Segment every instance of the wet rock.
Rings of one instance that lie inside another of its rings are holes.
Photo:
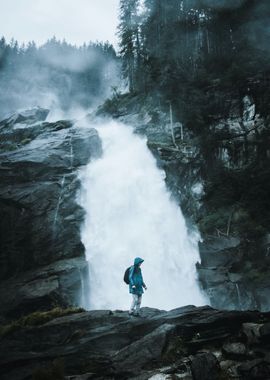
[[[270,302],[268,296],[270,283],[268,271],[263,272],[260,263],[266,260],[258,254],[252,263],[249,259],[249,248],[241,243],[240,238],[216,236],[218,237],[206,237],[204,241],[199,244],[201,260],[201,264],[197,264],[199,279],[210,300],[212,306],[217,308],[243,310],[260,310],[265,311],[269,310]],[[250,251],[254,249],[254,247],[250,247]],[[257,259],[257,264],[253,262]]]
[[[241,241],[237,238],[229,237],[208,237],[202,242],[200,242],[199,246],[201,259],[201,263],[203,267],[227,267],[231,265],[236,262],[240,261],[242,257],[242,252],[238,250]]]
[[[220,366],[222,373],[227,375],[229,379],[231,378],[238,379],[239,377],[238,368],[239,364],[237,361],[229,360],[223,360],[220,362]]]
[[[211,353],[204,353],[200,354],[197,354],[192,360],[191,365],[191,369],[193,377],[194,380],[217,380],[219,379],[220,371],[220,367],[218,361],[215,356]]]
[[[260,330],[263,325],[262,324],[250,323],[244,323],[242,327],[242,329],[243,333],[247,340],[248,344],[251,344],[258,343],[260,338]]]
[[[14,114],[7,118],[7,119],[0,121],[0,130],[2,127],[6,128],[10,128],[14,126],[16,124],[20,124],[31,125],[38,122],[43,121],[46,119],[50,111],[48,109],[44,109],[39,107],[31,109],[22,111],[21,111]]]
[[[243,133],[243,129],[240,117],[236,117],[234,118],[222,119],[215,123],[212,127],[212,128],[215,133],[220,132],[225,132],[229,133],[233,135],[238,135],[242,133]]]
[[[215,268],[217,267],[211,268],[205,268],[200,265],[197,265],[197,267],[199,274],[201,282],[203,282],[205,287],[207,286],[209,289],[211,286],[215,286],[223,284],[229,281],[229,274],[227,269],[222,267],[220,268]]]
[[[242,343],[238,342],[234,342],[236,343],[228,343],[224,344],[223,349],[223,351],[226,357],[231,359],[234,360],[240,360],[245,358],[247,353],[247,351],[246,346]]]
[[[134,373],[135,372],[144,367],[145,364],[152,361],[156,361],[161,359],[161,355],[168,340],[168,336],[173,334],[176,326],[169,324],[165,323],[150,333],[146,335],[141,339],[132,343],[128,346],[117,352],[113,359],[113,360],[117,362],[120,368],[130,368],[130,371]]]
[[[270,378],[270,363],[265,361],[262,359],[255,359],[255,360],[247,362],[242,364],[238,367],[238,371],[244,379],[251,380],[265,380]]]
[[[268,275],[266,279],[263,279],[256,284],[255,287],[254,291],[255,297],[257,301],[257,309],[262,310],[260,311],[266,312],[270,310],[270,300],[269,296],[270,282],[270,276]],[[257,274],[260,275],[260,273]]]
[[[243,121],[246,122],[252,121],[254,119],[256,112],[256,107],[253,98],[250,96],[248,95],[243,98]]]
[[[270,323],[267,323],[261,326],[259,331],[260,333],[260,337],[262,341],[269,342],[270,340]]]
[[[21,314],[25,304],[25,312],[41,307],[49,307],[53,301],[63,305],[78,302],[78,290],[81,284],[80,261],[74,261],[72,269],[60,271],[58,263],[72,258],[84,258],[84,248],[81,242],[80,229],[84,216],[84,211],[77,203],[77,193],[80,186],[77,173],[77,169],[85,165],[92,159],[98,157],[101,153],[101,141],[95,129],[77,126],[71,121],[61,121],[53,123],[41,122],[48,114],[47,110],[38,109],[15,115],[9,119],[1,122],[2,127],[1,136],[5,135],[5,145],[11,141],[16,142],[17,148],[11,151],[5,149],[0,155],[0,173],[1,177],[0,192],[0,290],[1,314],[7,317]],[[55,263],[55,269],[52,273],[44,274],[44,269]],[[28,136],[26,142],[22,143],[20,138]],[[31,279],[27,280],[31,271],[33,275]],[[16,297],[16,286],[20,289]],[[13,298],[14,302],[5,302]]]
[[[219,365],[217,359],[213,353],[222,347],[227,340],[238,335],[243,323],[257,322],[262,315],[257,312],[229,312],[214,310],[209,307],[183,307],[168,312],[151,309],[142,309],[143,318],[136,319],[130,318],[127,311],[120,311],[100,310],[80,313],[57,318],[40,326],[22,328],[18,330],[13,330],[1,337],[0,354],[0,372],[1,380],[22,380],[30,377],[36,368],[49,368],[54,360],[60,357],[64,363],[66,376],[86,374],[94,378],[135,379],[145,380],[156,374],[178,378],[191,379],[191,370],[196,379],[214,379],[219,370]],[[168,355],[168,351],[176,339],[181,339],[186,348],[185,352]],[[201,353],[206,347],[208,352]]]
[[[7,318],[12,319],[37,310],[47,310],[52,308],[57,304],[63,307],[74,304],[79,304],[82,297],[82,279],[88,269],[85,259],[83,258],[68,259],[56,261],[49,265],[25,272],[15,278],[9,279],[0,283],[0,296],[2,312]]]

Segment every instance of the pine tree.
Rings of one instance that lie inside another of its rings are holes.
[[[3,67],[5,63],[6,56],[6,52],[7,46],[6,41],[4,37],[3,36],[0,40],[0,69],[3,68]]]
[[[120,23],[119,28],[121,55],[123,62],[123,76],[129,80],[129,87],[131,93],[135,90],[135,75],[136,61],[135,63],[136,55],[136,43],[138,43],[138,19],[137,12],[139,0],[120,0]]]

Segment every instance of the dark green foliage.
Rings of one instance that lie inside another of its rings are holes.
[[[122,1],[122,33],[120,29],[121,45],[125,68],[128,61],[125,52],[132,46],[132,77],[125,72],[125,76],[129,79],[131,91],[136,91],[141,98],[145,97],[162,111],[168,114],[168,103],[172,104],[174,120],[182,122],[187,130],[198,138],[203,158],[202,175],[205,182],[204,216],[199,222],[202,233],[233,233],[256,238],[265,233],[270,227],[270,193],[269,146],[270,136],[269,125],[270,83],[270,62],[269,31],[270,9],[268,1],[241,0],[237,1],[188,0],[178,1],[144,0],[145,10],[140,13],[137,1]],[[214,132],[211,126],[221,119],[229,119],[233,113],[235,118],[241,118],[243,107],[241,100],[247,93],[254,99],[257,112],[266,118],[265,128],[252,143],[234,141],[231,133],[227,131]],[[219,160],[217,150],[225,145],[236,163],[241,153],[241,165],[236,165],[238,169],[224,167],[224,163]],[[123,28],[125,16],[132,7],[133,23],[125,23],[130,37],[128,41]],[[108,106],[116,105],[115,99]],[[159,123],[158,119],[153,118],[153,123]],[[122,99],[116,106],[121,108]]]
[[[221,208],[214,211],[207,213],[207,215],[199,221],[199,227],[201,232],[206,235],[216,234],[219,232],[226,234],[227,227],[230,216],[230,210],[223,208]]]
[[[249,78],[258,76],[262,79],[270,73],[270,50],[268,46],[266,20],[269,20],[269,10],[265,0],[259,6],[257,1],[241,2],[237,6],[216,7],[212,1],[206,8],[207,1],[175,1],[145,0],[145,10],[143,14],[139,12],[137,0],[121,1],[120,45],[123,62],[124,74],[129,80],[131,91],[149,92],[162,94],[164,101],[169,100],[173,102],[178,113],[177,118],[186,123],[197,132],[207,129],[213,115],[224,114],[229,111],[224,106],[224,101],[218,102],[215,96],[217,92],[230,91],[237,95],[247,92],[248,88],[255,94],[257,90],[254,86],[250,86]],[[260,104],[260,111],[264,113],[269,96],[268,90]],[[195,123],[189,122],[195,117]]]
[[[120,18],[119,33],[121,37],[120,44],[120,51],[122,59],[123,74],[129,81],[129,88],[132,93],[135,89],[135,81],[139,81],[139,77],[137,77],[136,72],[140,67],[139,63],[140,61],[140,46],[138,24],[138,17],[137,10],[139,2],[138,0],[120,0]]]
[[[82,308],[75,308],[75,307],[63,309],[59,307],[57,307],[51,310],[43,312],[39,311],[32,313],[12,322],[8,325],[0,326],[0,337],[5,336],[9,334],[22,328],[34,326],[38,326],[46,323],[53,319],[61,317],[72,314],[80,313],[86,311]]]

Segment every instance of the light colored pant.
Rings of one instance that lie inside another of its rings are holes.
[[[129,311],[129,313],[134,313],[132,312],[139,313],[142,299],[142,295],[132,294],[132,302],[131,307]]]

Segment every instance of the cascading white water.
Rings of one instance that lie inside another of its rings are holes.
[[[188,234],[184,218],[178,205],[171,198],[164,181],[165,173],[157,167],[155,159],[147,148],[146,140],[134,134],[131,128],[112,121],[97,128],[103,144],[103,157],[91,162],[81,173],[82,190],[80,202],[86,211],[86,217],[84,226],[82,230],[82,241],[85,245],[90,277],[90,293],[86,307],[90,309],[128,309],[130,301],[128,287],[123,281],[123,275],[126,268],[133,264],[134,258],[138,256],[143,258],[142,271],[145,282],[148,288],[143,297],[143,305],[164,309],[170,309],[189,304],[200,305],[207,303],[197,284],[195,263],[199,260],[198,247],[198,241],[199,237],[197,233]]]

